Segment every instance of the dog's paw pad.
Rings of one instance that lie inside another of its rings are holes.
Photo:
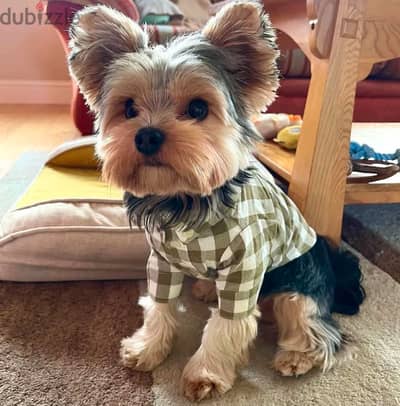
[[[309,354],[295,351],[279,351],[276,355],[274,361],[274,368],[283,376],[298,376],[303,375],[313,368],[314,364],[312,359]]]

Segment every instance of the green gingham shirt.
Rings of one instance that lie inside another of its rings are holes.
[[[235,208],[229,208],[221,215],[216,215],[196,229],[184,230],[180,227],[161,229],[146,234],[152,248],[147,266],[148,288],[150,296],[157,302],[165,302],[180,296],[184,275],[193,276],[200,279],[212,279],[216,281],[220,316],[230,319],[239,319],[250,314],[255,308],[265,272],[283,265],[307,252],[316,243],[316,235],[313,229],[309,227],[295,205],[274,182],[271,176],[258,162],[251,171],[252,175],[248,183],[241,187],[235,196]]]

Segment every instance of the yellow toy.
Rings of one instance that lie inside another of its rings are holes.
[[[285,128],[279,131],[276,138],[272,140],[277,143],[281,146],[287,149],[292,150],[296,150],[298,142],[299,137],[301,132],[301,125],[293,125]]]
[[[287,130],[290,129],[299,128],[302,124],[302,118],[300,115],[296,115],[280,113],[281,114],[261,114],[255,121],[255,125],[265,140],[270,140],[272,139],[283,147],[290,149],[296,149],[299,132],[296,130]]]

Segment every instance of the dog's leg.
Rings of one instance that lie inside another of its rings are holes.
[[[192,295],[197,299],[205,302],[206,303],[216,302],[218,297],[217,298],[216,286],[215,281],[205,280],[199,279],[193,284],[192,289]]]
[[[216,309],[208,321],[203,334],[201,345],[197,351],[190,360],[184,369],[181,382],[182,391],[187,398],[193,401],[197,401],[205,398],[211,395],[214,391],[220,394],[224,393],[231,389],[236,377],[237,368],[247,363],[249,347],[257,335],[257,318],[259,315],[259,310],[254,310],[252,314],[242,319],[236,320],[232,320],[221,317]]]
[[[335,362],[335,354],[344,342],[344,338],[332,319],[330,314],[322,316],[319,308],[316,302],[310,297],[295,293],[286,293],[275,296],[274,300],[274,314],[278,325],[279,335],[278,343],[279,349],[274,360],[274,368],[284,376],[295,376],[302,375],[306,373],[315,366],[320,366],[324,371],[330,369]]]
[[[125,338],[121,342],[121,348],[120,353],[123,365],[140,370],[148,371],[153,369],[159,365],[169,354],[171,350],[177,326],[176,317],[176,299],[167,303],[158,303],[153,301],[150,297],[146,297],[146,303],[143,304],[145,308],[144,313],[144,323],[142,327],[134,333],[132,337]]]

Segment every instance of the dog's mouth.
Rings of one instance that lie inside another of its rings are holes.
[[[175,168],[169,163],[164,161],[158,157],[157,156],[151,157],[146,157],[142,163],[141,166],[145,168],[151,168],[163,170],[164,169],[168,171],[175,172],[173,173],[177,174],[177,172]]]
[[[144,160],[143,165],[143,166],[152,167],[159,167],[164,166],[163,164],[158,158],[154,157],[148,157]]]
[[[180,176],[174,168],[170,165],[154,159],[146,159],[136,166],[135,169],[127,179],[123,187],[127,191],[138,197],[142,197],[148,195],[170,196],[187,189],[189,190],[186,180]]]

